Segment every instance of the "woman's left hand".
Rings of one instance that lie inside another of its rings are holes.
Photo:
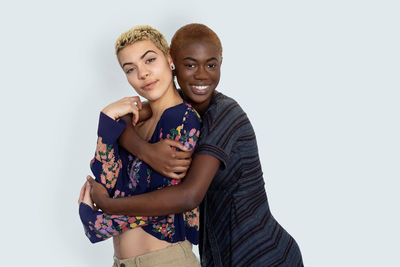
[[[82,202],[90,206],[93,210],[97,210],[97,208],[95,207],[90,194],[91,188],[91,186],[89,182],[87,180],[84,185],[83,185],[81,189],[79,198],[78,202],[79,204]]]
[[[87,192],[90,193],[90,200],[96,204],[96,209],[100,209],[104,212],[106,212],[105,209],[106,207],[105,202],[110,199],[110,197],[107,191],[103,185],[97,182],[89,175],[87,177],[87,182],[90,186],[90,190]]]
[[[103,109],[102,112],[114,120],[116,120],[128,114],[133,114],[132,123],[135,127],[136,124],[139,120],[139,112],[142,108],[142,104],[139,97],[138,96],[134,96],[132,97],[125,97],[117,101],[110,104]]]

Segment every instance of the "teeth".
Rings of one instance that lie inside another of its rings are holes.
[[[191,86],[194,88],[198,90],[204,90],[208,88],[208,86]]]

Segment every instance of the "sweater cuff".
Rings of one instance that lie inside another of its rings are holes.
[[[121,119],[117,121],[114,120],[102,112],[101,112],[99,117],[98,134],[99,138],[101,136],[105,142],[110,143],[115,143],[125,129],[126,127],[126,123],[125,121]]]

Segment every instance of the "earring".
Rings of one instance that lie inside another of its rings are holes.
[[[175,70],[175,65],[174,64],[170,64],[172,65],[170,66],[171,70]]]

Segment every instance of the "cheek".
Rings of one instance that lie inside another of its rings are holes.
[[[130,76],[126,76],[127,80],[129,83],[130,84],[133,86],[135,86],[135,79],[133,79],[132,75],[128,75]]]
[[[138,80],[135,78],[133,74],[132,74],[128,76],[127,77],[128,82],[133,88],[134,89],[139,88]]]
[[[193,77],[193,72],[189,71],[183,71],[179,73],[178,74],[178,78],[179,76],[183,83],[184,82],[191,80]]]
[[[212,73],[212,79],[216,82],[218,82],[220,79],[220,70],[218,70]]]

